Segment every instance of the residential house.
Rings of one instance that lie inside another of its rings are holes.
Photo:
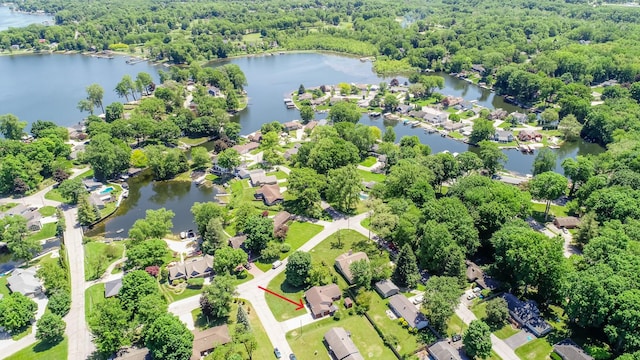
[[[579,218],[571,216],[567,216],[569,217],[556,217],[554,220],[554,225],[559,228],[573,229],[579,226],[580,222]]]
[[[89,197],[89,203],[98,208],[98,209],[102,209],[105,207],[106,203],[112,202],[113,198],[111,194],[107,194],[91,193]]]
[[[422,110],[425,114],[423,117],[424,120],[432,124],[437,125],[442,124],[446,121],[448,120],[448,114],[439,110],[433,108],[427,107],[423,107]]]
[[[305,92],[306,93],[301,94],[298,96],[298,100],[301,101],[309,100],[309,101],[313,99],[313,94]]]
[[[242,155],[246,154],[253,150],[257,149],[259,146],[259,144],[255,142],[251,142],[241,145],[236,145],[231,148],[235,149],[240,155]]]
[[[102,187],[103,185],[104,184],[93,179],[83,179],[82,182],[88,192],[91,192],[96,190]]]
[[[276,184],[269,185],[262,185],[255,193],[254,197],[258,199],[262,199],[266,206],[270,206],[274,205],[284,200],[284,198],[280,191],[280,187]]]
[[[245,179],[250,178],[250,176],[251,172],[245,168],[237,168],[236,172],[236,176],[237,176],[241,179]]]
[[[8,286],[11,292],[17,292],[29,297],[34,297],[42,293],[43,289],[40,280],[36,276],[36,269],[32,267],[25,269],[16,268],[7,279]]]
[[[497,109],[496,109],[489,114],[489,119],[492,120],[500,120],[505,119],[508,115],[507,111],[499,108]]]
[[[454,348],[447,340],[442,340],[435,343],[428,348],[428,352],[434,360],[463,360],[459,353],[459,351]]]
[[[514,140],[514,137],[512,132],[507,130],[496,130],[496,131],[493,136],[493,140],[498,142],[505,143],[510,142]]]
[[[144,347],[145,348],[139,348],[129,347],[127,348],[121,349],[117,351],[116,356],[113,360],[151,360],[152,358],[148,348]]]
[[[402,114],[408,114],[413,108],[412,106],[403,104],[400,104],[396,109],[396,111]]]
[[[305,292],[305,298],[313,317],[316,318],[320,318],[328,315],[332,315],[337,309],[333,302],[341,298],[341,292],[339,288],[336,284],[328,284],[323,286],[314,286]]]
[[[461,110],[465,111],[470,110],[474,108],[473,103],[469,102],[471,101],[463,101],[459,104],[460,110]]]
[[[228,242],[229,246],[230,246],[235,249],[238,249],[242,247],[247,238],[247,236],[245,235],[241,235],[239,236],[235,236],[230,238]]]
[[[593,360],[594,358],[586,353],[583,349],[576,344],[570,339],[566,339],[561,341],[554,345],[553,350],[561,359],[566,360]]]
[[[469,282],[474,282],[483,289],[496,290],[501,286],[501,283],[485,273],[478,265],[471,261],[468,260],[465,262],[467,267],[466,272],[466,277]]]
[[[368,108],[370,106],[370,102],[371,100],[367,98],[368,99],[364,99],[358,100],[357,105],[359,107],[364,108]]]
[[[530,330],[535,336],[540,337],[545,335],[553,329],[542,317],[535,301],[529,300],[525,302],[520,300],[514,295],[509,293],[505,293],[501,297],[505,299],[507,303],[511,317],[522,326]]]
[[[104,294],[105,298],[113,297],[114,296],[118,295],[119,291],[122,287],[122,279],[120,278],[105,283],[105,292]]]
[[[324,337],[324,341],[328,349],[330,354],[334,360],[364,360],[364,358],[350,337],[350,333],[341,327],[334,327],[325,333]]]
[[[297,143],[295,144],[294,144],[293,148],[286,150],[283,156],[286,160],[290,160],[293,155],[297,154],[302,144],[301,143]]]
[[[480,74],[484,74],[486,70],[482,65],[478,64],[474,64],[471,66],[471,70]]]
[[[226,324],[210,328],[200,331],[196,330],[192,331],[194,336],[193,343],[191,360],[200,360],[209,354],[218,346],[226,344],[232,341],[231,337],[229,333],[228,326]]]
[[[270,175],[268,176],[264,170],[260,169],[251,171],[250,176],[249,175],[252,186],[257,187],[264,185],[272,185],[277,184],[277,180],[276,176]]]
[[[411,302],[408,298],[401,294],[397,294],[389,297],[389,305],[393,312],[399,317],[403,318],[408,323],[410,327],[420,330],[428,325],[428,321],[415,305],[411,303]]]
[[[443,124],[444,130],[451,132],[449,131],[455,131],[464,127],[466,125],[461,122],[457,122],[447,121]]]
[[[20,216],[26,219],[27,224],[27,228],[31,231],[39,231],[43,225],[41,221],[42,216],[38,210],[34,207],[29,207],[25,205],[20,204],[0,214],[0,219],[9,216]]]
[[[443,106],[447,107],[451,107],[459,104],[464,100],[460,97],[446,96],[441,102]]]
[[[514,112],[509,115],[517,122],[517,123],[522,124],[526,123],[528,119],[527,115],[522,113],[516,112]]]
[[[382,298],[387,298],[394,295],[399,294],[400,292],[399,288],[390,280],[388,279],[384,279],[386,280],[381,280],[375,283],[375,290],[379,293]]]
[[[369,261],[368,256],[363,252],[359,252],[353,253],[350,249],[349,252],[339,255],[335,260],[335,266],[338,271],[342,274],[349,284],[353,284],[353,275],[350,269],[350,265],[354,262],[362,260]]]
[[[290,220],[292,216],[291,214],[285,211],[280,211],[275,215],[273,219],[274,225],[274,232],[278,230]]]
[[[186,274],[185,265],[183,262],[179,262],[172,265],[173,266],[168,266],[168,273],[169,271],[168,277],[170,282],[181,279],[186,279]]]
[[[291,131],[295,131],[303,128],[303,125],[298,121],[291,121],[283,124],[283,126],[284,130],[288,132]]]
[[[247,139],[252,142],[260,143],[262,139],[262,135],[261,131],[257,131],[247,136]]]
[[[212,274],[213,270],[213,256],[209,255],[205,255],[190,259],[184,261],[185,273],[188,279],[189,278],[204,277]]]
[[[207,87],[207,93],[212,96],[221,96],[222,94],[220,89],[214,86],[211,85]]]
[[[408,115],[415,118],[424,119],[425,115],[427,115],[427,113],[421,110],[417,111],[414,110],[409,112]]]
[[[542,139],[542,135],[536,131],[534,130],[522,130],[518,133],[518,137],[517,135],[519,141],[533,141],[540,142]]]
[[[318,124],[318,122],[314,120],[310,120],[304,127],[304,129],[307,130],[312,131]]]

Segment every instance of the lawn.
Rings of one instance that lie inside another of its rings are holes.
[[[299,329],[293,330],[286,334],[287,339],[298,359],[323,359],[328,358],[328,352],[322,340],[326,332],[334,327],[343,327],[351,334],[351,338],[365,359],[395,359],[394,354],[385,346],[373,327],[363,316],[346,316],[346,311],[339,322],[329,318],[311,324]]]
[[[56,233],[56,224],[55,222],[53,223],[48,223],[43,225],[42,229],[37,232],[33,233],[27,237],[27,239],[32,240],[38,241],[48,239],[54,237]]]
[[[459,132],[456,131],[452,131],[448,133],[448,136],[455,139],[462,139],[466,136],[463,135]]]
[[[57,189],[52,189],[44,195],[45,199],[55,201],[64,203],[68,201],[67,199],[63,197]]]
[[[0,212],[4,212],[18,205],[17,203],[8,203],[4,204],[0,204]]]
[[[250,180],[246,179],[238,181],[236,180],[231,181],[231,190],[234,198],[240,198],[239,202],[240,201],[245,201],[252,202],[256,201],[254,194],[255,194],[255,188],[253,188],[249,185],[249,181]]]
[[[92,311],[95,310],[97,304],[101,303],[105,300],[104,295],[105,287],[104,283],[98,283],[88,288],[85,292],[85,318],[87,321],[90,319]]]
[[[369,167],[373,166],[376,162],[377,160],[375,157],[371,156],[368,157],[359,163],[359,165],[361,165],[365,167]]]
[[[1,278],[0,276],[0,294],[4,296],[2,297],[7,297],[10,295],[10,291],[8,287],[7,277],[6,276],[2,276]]]
[[[39,209],[38,210],[38,211],[41,215],[46,217],[51,216],[53,216],[56,212],[56,208],[52,206],[45,206]]]
[[[516,349],[515,352],[518,357],[523,360],[543,360],[548,359],[550,354],[552,350],[552,346],[543,338],[538,338],[527,343]]]
[[[497,126],[499,127],[499,128],[507,130],[512,128],[513,126],[510,122],[506,121]]]
[[[532,202],[532,210],[534,214],[534,218],[539,218],[540,220],[544,220],[544,213],[546,205],[542,203]],[[552,204],[549,211],[549,214],[558,217],[563,217],[568,216],[566,207]],[[547,221],[551,221],[551,217],[549,217]]]
[[[285,242],[291,245],[291,249],[289,252],[280,254],[280,260],[284,259],[301,246],[323,230],[323,226],[305,222],[294,221],[290,223]],[[271,269],[272,263],[264,263],[259,260],[253,264],[263,271]]]
[[[462,320],[458,315],[455,314],[451,316],[447,322],[447,328],[446,333],[448,336],[452,336],[454,334],[463,334],[464,332],[468,327]]]
[[[168,303],[170,303],[187,298],[201,294],[202,290],[202,287],[187,287],[185,282],[175,287],[165,283],[160,285],[159,284],[161,292],[165,297]]]
[[[518,333],[520,331],[519,330],[512,328],[514,327],[510,324],[505,324],[502,328],[492,333],[500,339],[506,339]]]
[[[481,301],[483,302],[476,303],[471,307],[471,311],[475,314],[478,319],[483,320],[487,316],[486,312],[487,302],[485,301]]]
[[[38,342],[17,352],[10,356],[5,358],[5,360],[34,360],[63,359],[67,359],[68,355],[68,341],[66,337],[63,340],[56,344],[51,344],[43,342]]]
[[[274,172],[270,172],[265,174],[268,175],[274,175],[279,180],[283,179],[287,179],[288,177],[288,176],[285,172],[281,171],[276,171]]]
[[[192,138],[188,137],[180,137],[177,142],[181,142],[187,145],[194,146],[202,144],[208,141],[210,139],[207,137]]]
[[[305,314],[304,309],[296,310],[296,305],[282,300],[275,296],[270,294],[266,294],[266,301],[276,320],[281,321],[287,320]],[[267,288],[292,300],[297,301],[303,297],[304,289],[303,287],[294,287],[285,282],[285,272],[283,271],[267,284]]]
[[[256,339],[257,345],[256,349],[253,354],[253,359],[269,359],[273,355],[272,351],[273,347],[262,324],[258,318],[256,313],[248,301],[245,301],[251,327]]]
[[[103,275],[108,266],[113,262],[121,258],[124,250],[124,244],[113,242],[109,244],[95,241],[90,241],[84,245],[85,249],[85,280],[91,280],[96,279]]]
[[[368,314],[382,331],[387,335],[393,335],[397,338],[398,342],[396,349],[401,355],[408,354],[412,354],[420,345],[417,335],[409,333],[408,329],[403,328],[400,324],[398,320],[392,320],[387,316],[386,311],[390,309],[388,305],[388,300],[381,298],[376,292],[370,291],[371,300],[370,307]]]
[[[383,182],[386,178],[387,177],[383,174],[378,174],[363,170],[359,169],[358,168],[358,173],[363,181],[367,181],[368,182],[372,181],[379,182]]]

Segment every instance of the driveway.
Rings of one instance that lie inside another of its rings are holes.
[[[536,336],[529,332],[525,328],[519,332],[504,340],[504,342],[514,350],[530,341],[535,340]]]

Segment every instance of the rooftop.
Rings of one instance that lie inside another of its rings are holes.
[[[322,286],[314,286],[305,292],[305,297],[314,316],[322,315],[326,312],[330,312],[334,307],[332,302],[341,297],[341,292],[339,288],[335,283]]]
[[[214,327],[201,331],[193,331],[194,336],[193,345],[193,353],[191,359],[194,360],[200,360],[201,356],[204,355],[217,346],[226,344],[232,341],[229,332],[227,324]]]
[[[353,283],[353,276],[350,269],[350,265],[354,262],[362,260],[370,261],[369,260],[365,252],[360,252],[352,253],[351,250],[347,253],[341,254],[335,259],[335,263],[338,268],[343,275],[349,283]]]
[[[446,340],[442,340],[437,342],[427,349],[430,355],[436,360],[462,360],[462,358],[457,350],[450,345]]]
[[[342,327],[334,327],[325,333],[324,339],[330,351],[337,360],[364,360],[364,357],[360,354],[359,350],[350,338],[350,334]]]
[[[118,295],[119,291],[122,287],[122,279],[120,278],[105,283],[105,298],[112,297]]]

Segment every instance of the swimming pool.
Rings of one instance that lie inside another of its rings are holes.
[[[100,191],[99,194],[107,194],[111,193],[114,189],[114,188],[110,186],[111,187],[107,187]]]

